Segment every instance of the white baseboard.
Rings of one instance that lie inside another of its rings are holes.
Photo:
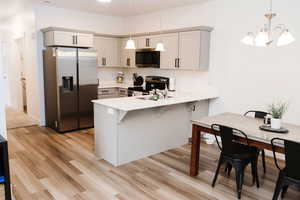
[[[40,124],[40,120],[36,117],[27,113],[27,115],[34,123],[39,124]]]

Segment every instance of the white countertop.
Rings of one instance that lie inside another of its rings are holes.
[[[165,106],[177,104],[186,103],[204,100],[216,98],[218,97],[218,91],[214,88],[209,86],[202,88],[204,89],[196,93],[185,93],[181,92],[171,93],[168,95],[173,97],[172,98],[157,100],[159,101],[137,99],[140,97],[126,97],[110,99],[92,100],[93,103],[109,107],[115,109],[123,111],[130,111],[151,108]]]
[[[125,88],[127,89],[129,87],[133,87],[133,82],[130,82],[118,83],[115,81],[101,81],[99,84],[98,88],[100,89],[103,88]]]

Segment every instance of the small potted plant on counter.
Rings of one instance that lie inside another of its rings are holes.
[[[274,129],[280,129],[281,127],[281,123],[282,117],[285,113],[287,111],[288,105],[287,103],[281,102],[276,102],[278,103],[273,103],[270,105],[269,106],[269,111],[272,116],[271,121],[271,128]]]

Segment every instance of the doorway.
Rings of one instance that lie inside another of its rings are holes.
[[[25,52],[26,48],[25,33],[23,37],[13,39],[9,38],[1,42],[2,54],[2,58],[5,90],[4,90],[6,102],[5,101],[6,113],[6,126],[8,130],[17,128],[31,126],[39,124],[27,114],[27,97],[28,93],[27,90],[26,63]]]

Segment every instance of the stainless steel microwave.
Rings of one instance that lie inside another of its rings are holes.
[[[136,50],[136,56],[135,58],[136,62],[136,66],[142,68],[160,68],[160,53],[159,51],[155,51],[155,49],[140,49]]]

